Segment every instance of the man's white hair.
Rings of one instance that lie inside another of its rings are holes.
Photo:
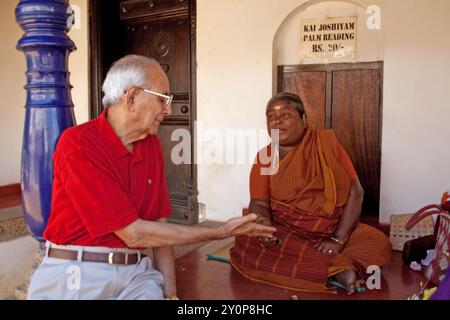
[[[119,102],[122,95],[127,89],[133,86],[143,87],[146,81],[151,82],[151,79],[149,79],[148,68],[154,66],[162,71],[160,64],[154,59],[138,55],[127,55],[114,63],[108,72],[102,86],[102,90],[104,94],[102,101],[103,106],[106,107],[113,105]],[[147,85],[151,85],[148,82]]]

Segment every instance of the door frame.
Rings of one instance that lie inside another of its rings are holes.
[[[101,0],[88,0],[88,26],[89,30],[88,34],[89,42],[88,52],[89,66],[89,111],[90,119],[93,119],[100,115],[102,109],[101,102],[102,93],[101,89],[102,83],[102,65],[103,61],[102,56],[101,33],[101,24],[102,20],[99,13],[101,9],[100,4]]]

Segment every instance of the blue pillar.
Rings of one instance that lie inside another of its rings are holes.
[[[68,57],[71,51],[75,50],[75,45],[67,35],[71,15],[68,0],[21,0],[17,6],[15,12],[17,22],[25,32],[17,45],[17,49],[23,51],[26,57],[27,67],[26,75],[27,83],[25,87],[27,93],[25,121],[22,152],[21,180],[23,209],[26,223],[33,237],[40,241],[48,220],[51,204],[51,192],[53,176],[53,163],[52,158],[56,143],[62,131],[76,123],[73,111],[73,104],[71,99],[68,66]]]

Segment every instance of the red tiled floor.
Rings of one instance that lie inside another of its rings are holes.
[[[297,292],[273,287],[268,285],[251,281],[245,278],[226,263],[214,261],[206,259],[206,254],[226,244],[229,240],[221,240],[212,242],[176,260],[176,266],[178,289],[178,294],[182,299],[193,300],[290,300],[294,294],[301,300],[329,300],[333,299],[344,300],[359,300],[363,299],[372,300],[402,300],[419,290],[419,282],[423,279],[421,274],[415,272],[404,266],[401,260],[401,253],[394,251],[390,262],[382,271],[381,290],[368,290],[364,293],[359,293],[349,296],[342,292],[335,294],[324,294]]]

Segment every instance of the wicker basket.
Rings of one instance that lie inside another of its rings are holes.
[[[401,214],[391,215],[390,220],[390,240],[392,244],[393,250],[402,251],[405,242],[414,239],[425,236],[434,234],[434,222],[433,217],[429,216],[419,222],[418,224],[408,231],[405,229],[405,225],[414,214],[412,213],[410,214]]]

